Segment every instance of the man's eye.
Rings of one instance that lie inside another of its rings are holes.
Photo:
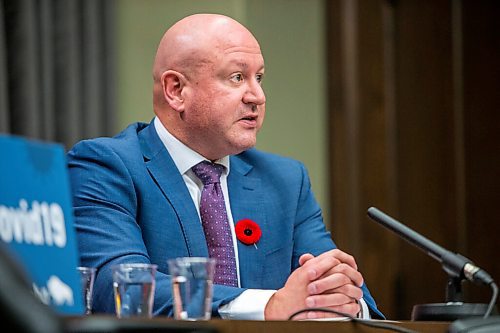
[[[257,82],[261,83],[263,79],[263,74],[257,74],[256,77]]]
[[[243,81],[243,75],[241,74],[235,74],[231,76],[231,81],[239,83],[239,82]]]

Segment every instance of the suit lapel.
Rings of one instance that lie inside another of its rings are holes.
[[[259,225],[262,231],[262,236],[256,247],[252,245],[246,245],[237,240],[241,286],[248,288],[260,288],[264,277],[262,275],[266,250],[269,250],[268,239],[271,234],[268,230],[264,208],[264,199],[260,178],[248,176],[253,167],[236,156],[231,156],[231,169],[228,179],[228,188],[232,215],[235,224],[242,219],[251,219]],[[190,256],[208,257],[208,251],[202,226],[197,212],[185,183],[176,166],[157,134],[152,122],[138,134],[146,166],[153,179],[164,194],[177,216],[182,229],[187,248]]]
[[[175,164],[157,134],[153,122],[138,134],[146,166],[154,180],[163,193],[175,212],[177,216],[183,232],[189,256],[204,257],[208,257],[208,252],[201,223],[197,212],[185,183]]]
[[[246,245],[237,240],[241,286],[248,288],[260,288],[262,284],[266,244],[267,225],[263,208],[264,205],[260,178],[248,176],[249,172],[252,170],[252,166],[242,160],[237,156],[231,156],[230,173],[228,177],[228,188],[232,215],[235,224],[242,219],[251,219],[259,225],[262,231],[262,236],[257,244],[257,248],[253,245]]]

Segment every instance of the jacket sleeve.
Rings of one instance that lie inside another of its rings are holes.
[[[298,261],[301,255],[305,253],[310,253],[316,256],[326,251],[336,248],[336,246],[332,239],[331,234],[326,229],[323,220],[321,210],[313,194],[309,177],[306,168],[300,163],[302,171],[302,184],[298,201],[296,216],[296,221],[294,231],[294,243],[293,266],[294,269],[298,267]],[[363,293],[363,298],[369,307],[372,318],[384,318],[383,314],[379,311],[374,300],[365,283],[362,287]]]
[[[72,191],[75,222],[81,265],[98,268],[94,288],[93,311],[99,312],[113,313],[115,309],[112,282],[112,266],[121,263],[150,263],[151,260],[142,236],[141,228],[136,219],[139,208],[137,191],[132,173],[136,171],[130,168],[130,163],[104,140],[84,141],[76,145],[68,154],[69,173]],[[173,316],[173,308],[170,276],[165,272],[158,271],[156,277],[156,289],[154,303],[154,313]],[[246,289],[221,286],[214,287],[213,306],[214,315],[218,314],[217,310],[220,305],[227,303],[242,293]]]

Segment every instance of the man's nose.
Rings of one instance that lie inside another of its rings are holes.
[[[243,102],[245,103],[249,103],[257,105],[261,105],[265,103],[266,99],[264,91],[261,85],[256,81],[249,84],[248,89],[243,97]]]

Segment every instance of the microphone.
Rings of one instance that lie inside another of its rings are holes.
[[[492,277],[486,272],[478,267],[469,259],[459,254],[452,253],[406,226],[374,207],[370,207],[367,212],[368,216],[385,227],[397,234],[411,244],[419,248],[438,261],[442,264],[443,268],[450,276],[468,280],[480,284],[484,284],[488,285],[493,282]]]
[[[411,244],[417,247],[442,264],[443,269],[447,272],[450,278],[447,287],[447,303],[416,305],[412,312],[412,320],[453,320],[473,316],[479,316],[484,314],[485,319],[490,314],[493,309],[498,293],[498,289],[492,277],[485,271],[478,267],[469,259],[459,254],[447,250],[374,207],[370,207],[367,212],[368,216],[372,219],[393,232]],[[461,282],[466,279],[478,284],[490,285],[493,290],[493,296],[489,305],[483,304],[470,304],[462,303],[461,294]]]

